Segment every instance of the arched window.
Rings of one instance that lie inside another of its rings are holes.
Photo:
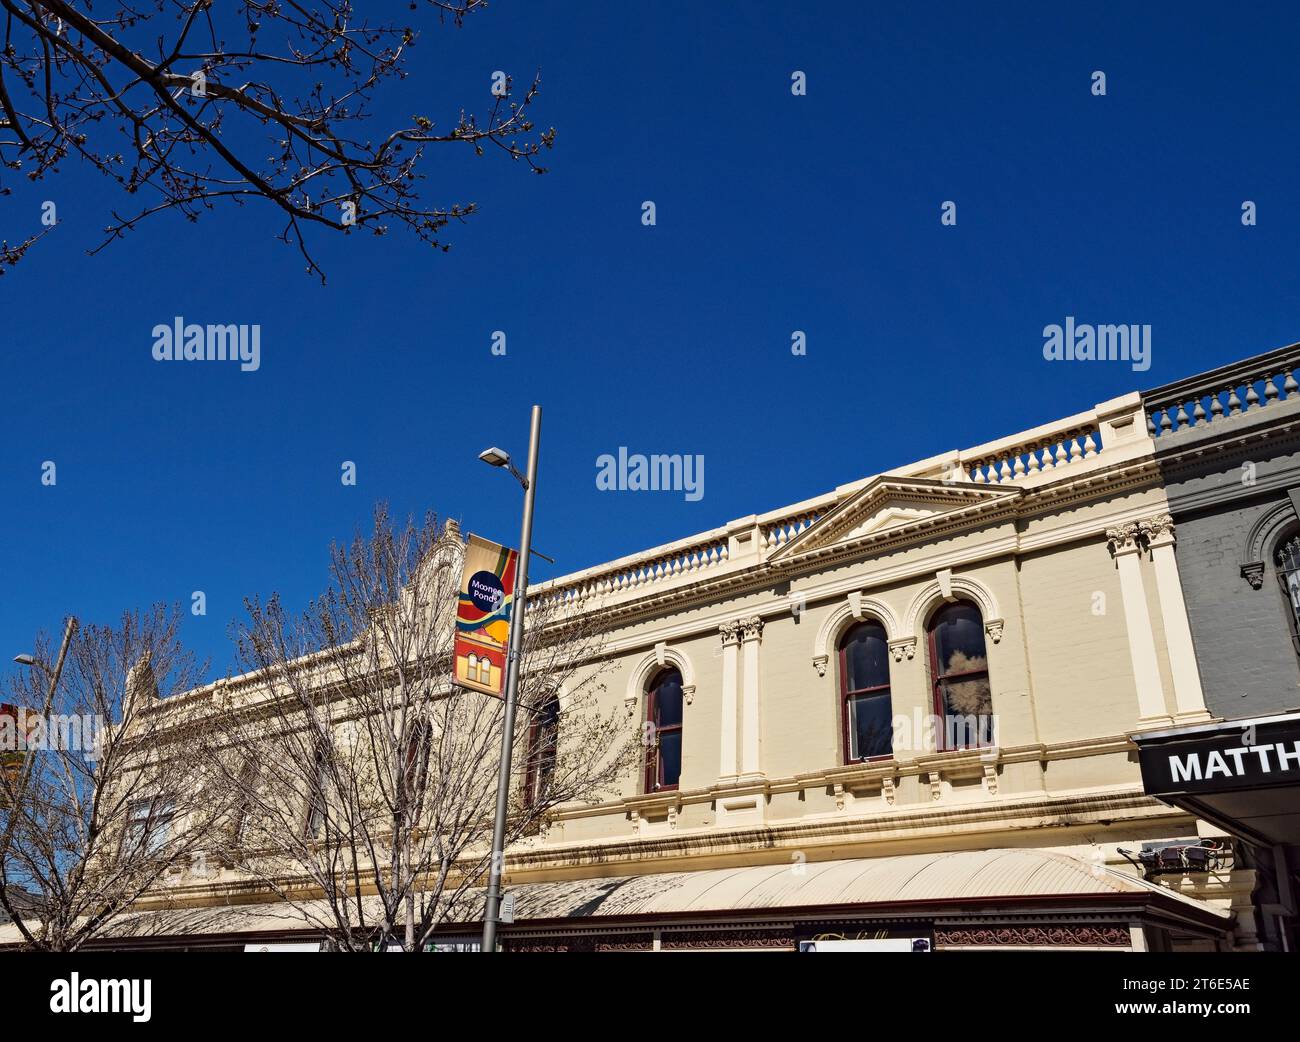
[[[316,743],[307,779],[306,810],[304,830],[307,839],[323,839],[327,822],[327,807],[329,788],[329,748],[325,741],[321,740]]]
[[[1294,649],[1300,654],[1300,531],[1292,530],[1287,536],[1279,541],[1274,557],[1277,577],[1287,606],[1287,614]]]
[[[876,621],[866,621],[854,626],[846,632],[839,645],[839,669],[845,763],[858,762],[892,755],[892,717],[887,636],[883,626]]]
[[[681,768],[683,706],[682,675],[676,668],[660,671],[652,680],[647,691],[647,747],[645,789],[648,793],[678,788]]]
[[[557,760],[560,710],[558,696],[551,694],[533,716],[529,730],[527,763],[524,794],[525,805],[531,808],[537,806],[548,794],[553,783]]]
[[[432,732],[428,720],[418,720],[411,728],[406,740],[402,763],[400,803],[406,810],[406,820],[408,824],[418,821],[423,807],[425,790],[427,785]]]
[[[992,745],[995,739],[991,696],[983,621],[979,609],[970,602],[959,601],[942,606],[932,617],[929,626],[930,661],[935,715],[942,724],[942,733],[936,733],[937,748],[950,750]]]

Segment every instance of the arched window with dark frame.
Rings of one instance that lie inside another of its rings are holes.
[[[1300,530],[1292,529],[1279,540],[1274,555],[1275,570],[1285,603],[1293,648],[1300,655]]]
[[[928,631],[934,711],[938,724],[935,743],[939,749],[951,750],[993,745],[995,732],[983,618],[977,606],[967,601],[957,601],[943,606],[931,616]]]
[[[560,709],[558,696],[552,693],[533,714],[528,733],[528,750],[524,794],[525,805],[530,808],[538,806],[549,793],[553,783],[557,763]]]
[[[850,763],[892,756],[892,704],[890,684],[888,640],[883,625],[874,621],[864,621],[850,628],[839,641],[839,672],[844,760]]]
[[[659,671],[653,678],[647,689],[647,724],[645,789],[647,793],[676,789],[679,784],[682,757],[683,691],[682,675],[675,667]]]
[[[410,823],[417,822],[423,809],[424,797],[428,779],[428,770],[431,747],[432,729],[428,720],[420,719],[413,724],[407,737],[402,759],[400,804],[406,809],[406,820]]]

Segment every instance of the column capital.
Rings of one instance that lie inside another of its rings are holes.
[[[738,621],[742,631],[744,642],[760,641],[764,623],[760,616],[754,615]]]
[[[1139,522],[1139,528],[1149,547],[1153,549],[1163,546],[1174,544],[1175,540],[1173,518],[1167,513],[1154,516]]]
[[[719,630],[723,646],[735,645],[739,643],[742,624],[740,620],[733,620],[720,624]]]
[[[1132,522],[1106,529],[1106,535],[1112,555],[1116,558],[1139,552],[1142,531],[1138,523]]]

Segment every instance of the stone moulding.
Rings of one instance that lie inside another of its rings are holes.
[[[1289,499],[1273,505],[1257,518],[1249,531],[1242,549],[1240,574],[1254,590],[1262,588],[1267,561],[1278,539],[1288,527],[1297,521],[1296,513]]]

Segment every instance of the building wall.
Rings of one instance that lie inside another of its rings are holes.
[[[1273,561],[1278,542],[1297,521],[1287,490],[1300,490],[1300,442],[1290,427],[1300,419],[1300,401],[1282,402],[1238,416],[1164,435],[1156,440],[1177,535],[1177,558],[1207,706],[1215,716],[1232,719],[1300,707],[1300,663],[1290,637],[1289,624]],[[1256,559],[1263,564],[1258,590],[1242,574],[1242,565]]]
[[[661,795],[662,805],[640,813],[626,803],[644,798],[639,771],[629,771],[620,798],[564,819],[546,840],[558,846],[624,837],[677,837],[690,848],[689,831],[794,824],[826,817],[841,822],[848,837],[871,828],[854,816],[932,811],[939,832],[945,814],[956,808],[985,812],[1032,795],[1058,796],[1080,792],[1140,791],[1140,778],[1124,737],[1137,728],[1170,722],[1175,710],[1158,587],[1147,553],[1137,564],[1157,659],[1161,719],[1145,719],[1140,709],[1123,593],[1106,531],[1115,520],[1158,515],[1168,509],[1164,493],[1154,485],[1022,518],[1012,517],[936,539],[793,574],[786,583],[680,610],[668,610],[620,628],[611,637],[617,655],[606,686],[606,709],[627,705],[633,720],[644,720],[644,686],[663,663],[681,667],[692,698],[684,710],[683,768],[679,793]],[[925,622],[943,599],[933,596],[938,563],[949,566],[959,598],[972,586],[1001,622],[999,638],[985,637],[1000,751],[979,755],[937,752],[921,743],[918,727],[933,711]],[[903,721],[892,764],[844,764],[836,642],[858,619],[851,613],[850,594],[861,597],[862,615],[883,621],[890,639],[916,637],[912,653],[890,661],[892,712]],[[762,618],[758,650],[760,755],[755,778],[739,783],[758,795],[740,810],[728,811],[728,794],[738,783],[721,769],[722,731],[731,729],[743,745],[744,709],[724,720],[723,649],[719,620]],[[907,578],[881,583],[881,574],[908,574]],[[1039,548],[1017,553],[1022,538]]]

